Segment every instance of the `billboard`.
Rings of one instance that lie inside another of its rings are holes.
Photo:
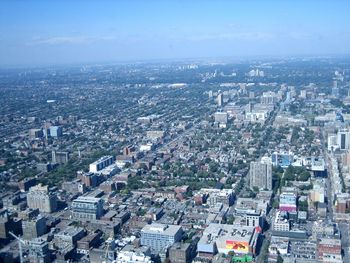
[[[241,253],[245,253],[249,252],[249,246],[248,242],[240,241],[226,240],[226,249],[234,250],[236,252]]]

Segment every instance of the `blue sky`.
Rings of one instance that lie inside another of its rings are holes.
[[[0,4],[0,65],[28,65],[131,61],[136,60],[217,57],[236,57],[306,55],[350,54],[350,1],[297,0],[291,1],[286,0],[204,1],[195,0],[189,1],[153,0],[135,1],[104,1],[50,0],[42,1],[36,0],[30,1],[2,0]]]

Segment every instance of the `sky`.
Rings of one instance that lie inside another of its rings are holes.
[[[27,65],[42,65],[136,61],[167,59],[233,57],[317,55],[350,55],[350,1],[302,0],[243,0],[239,1],[201,0],[176,1],[168,0],[124,0],[116,1],[98,0],[1,0],[0,5],[0,66]]]

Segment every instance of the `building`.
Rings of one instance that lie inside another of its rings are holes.
[[[29,132],[29,137],[33,139],[40,138],[41,138],[45,135],[44,134],[42,129],[30,129]]]
[[[86,235],[84,229],[80,227],[69,226],[54,235],[54,244],[59,247],[63,248],[64,247],[70,246],[74,247],[76,246],[78,241],[84,237]]]
[[[46,218],[44,217],[38,216],[38,217],[26,220],[23,220],[22,223],[23,238],[29,240],[39,237],[45,234],[47,230],[46,222]]]
[[[51,262],[51,257],[48,245],[48,242],[40,238],[36,238],[30,241],[29,242],[29,256],[30,262],[44,263],[48,263]]]
[[[164,137],[164,131],[158,130],[153,130],[151,131],[147,131],[146,134],[147,138],[152,139],[150,140],[155,140],[160,139]]]
[[[260,212],[258,213],[248,213],[244,215],[245,225],[249,227],[256,227],[258,226],[263,227],[264,223],[264,219],[261,214]]]
[[[101,242],[102,231],[97,231],[94,233],[92,233],[88,235],[77,241],[77,253],[81,254],[85,254],[88,255],[91,248],[97,248]]]
[[[276,153],[273,153],[271,158],[273,166],[279,166],[283,168],[287,168],[292,164],[294,159],[294,155],[290,153],[280,153],[274,152]]]
[[[341,243],[341,239],[327,238],[323,238],[319,240],[318,245],[318,258],[321,262],[334,263],[339,263],[343,262],[341,253],[342,253]]]
[[[234,193],[232,189],[223,189],[221,190],[216,191],[212,191],[209,193],[209,197],[207,199],[207,204],[211,206],[215,206],[219,203],[229,206],[232,206],[234,202]]]
[[[53,164],[48,162],[46,163],[38,163],[36,166],[37,171],[47,173],[45,172],[49,172],[53,170],[57,165],[58,164]]]
[[[277,101],[277,97],[275,92],[274,92],[268,91],[270,92],[264,92],[260,100],[261,102],[261,104],[275,104]]]
[[[77,177],[80,181],[81,179],[82,184],[85,184],[86,187],[97,187],[101,182],[102,181],[99,175],[95,174],[96,173],[88,172],[78,171],[77,173]]]
[[[113,164],[115,160],[114,156],[108,155],[110,156],[104,156],[89,165],[89,172],[94,173],[96,173],[108,166]]]
[[[19,220],[9,215],[7,209],[4,209],[0,210],[0,240],[4,240],[11,237],[9,233],[10,231],[15,234],[17,235],[21,233],[21,220]]]
[[[333,151],[337,149],[339,149],[338,139],[338,135],[336,134],[329,134],[327,140],[327,145],[328,151]]]
[[[214,118],[215,122],[220,123],[222,123],[227,124],[228,120],[228,116],[227,112],[218,112],[214,113]]]
[[[296,212],[297,210],[297,197],[295,193],[293,192],[282,192],[280,195],[279,210],[283,212]]]
[[[39,185],[31,187],[27,195],[27,203],[28,207],[34,209],[38,208],[40,212],[44,212],[49,213],[56,211],[57,207],[57,199],[56,194],[52,193],[49,192],[48,186],[42,186],[40,183]]]
[[[289,238],[272,236],[271,239],[268,251],[269,251],[269,255],[273,257],[275,256],[277,260],[277,257],[279,255],[285,255],[289,253],[289,246],[290,246],[289,242]]]
[[[222,107],[223,105],[223,94],[221,93],[219,93],[217,97],[217,103],[219,107]]]
[[[80,196],[72,202],[72,206],[73,218],[77,219],[78,220],[96,220],[100,218],[103,214],[103,200],[100,198],[81,196]]]
[[[346,129],[342,130],[340,130],[337,134],[338,139],[338,143],[340,150],[346,150],[350,149],[350,131]]]
[[[315,182],[311,191],[310,189],[309,195],[310,201],[313,202],[324,203],[325,201],[325,189],[324,185],[318,184],[320,183]]]
[[[183,232],[181,226],[175,225],[168,225],[162,224],[155,223],[144,226],[141,232],[141,245],[150,247],[151,251],[156,254],[159,253],[165,253],[168,248],[176,242],[181,241]]]
[[[285,217],[285,213],[281,213],[280,211],[277,211],[274,221],[272,223],[272,229],[275,231],[282,231],[280,232],[290,231],[290,224],[289,220]]]
[[[63,128],[60,126],[51,126],[50,129],[50,136],[53,137],[57,138],[62,136],[63,134]]]
[[[155,261],[152,261],[150,256],[148,256],[141,252],[125,251],[120,251],[117,256],[116,263],[152,263]]]
[[[171,263],[190,263],[195,256],[197,247],[196,248],[196,243],[183,243],[177,242],[172,245],[169,249],[169,259]]]
[[[272,190],[272,164],[260,162],[251,162],[250,165],[250,187],[252,188],[256,187],[260,189],[263,189]]]
[[[69,154],[68,152],[64,152],[52,151],[52,163],[64,164],[68,162],[69,160]]]
[[[197,247],[197,251],[199,256],[209,257],[213,257],[215,254],[220,253],[227,254],[232,251],[236,254],[256,254],[260,241],[261,227],[251,227],[236,225],[222,224],[218,224],[212,223],[205,229],[201,238],[198,243]]]
[[[25,192],[29,190],[29,188],[36,185],[37,184],[36,182],[36,178],[32,178],[34,177],[28,178],[29,177],[25,178],[18,183],[19,188],[21,192]]]

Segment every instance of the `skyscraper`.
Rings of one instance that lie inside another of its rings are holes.
[[[272,190],[272,164],[260,162],[251,162],[250,165],[250,188],[257,187],[260,189],[263,189]]]
[[[223,105],[223,94],[221,93],[219,93],[217,97],[217,102],[219,107],[222,107]]]

